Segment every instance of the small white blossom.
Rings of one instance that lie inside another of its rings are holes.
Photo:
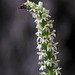
[[[33,18],[37,18],[37,16],[34,12],[32,15]]]
[[[42,42],[42,38],[40,37],[38,37],[36,41],[41,43]]]
[[[59,54],[59,52],[57,52],[53,54],[55,58],[56,61],[57,58],[57,54]]]
[[[37,49],[39,49],[39,52],[41,50],[42,46],[40,42],[37,42]]]
[[[39,70],[43,70],[47,68],[46,67],[43,62],[41,62],[37,63],[41,65],[41,66]]]
[[[43,30],[45,30],[49,32],[50,32],[49,24],[48,24],[44,26]]]
[[[52,66],[53,61],[48,59],[49,60],[43,62],[47,64],[47,66],[53,67]]]
[[[52,45],[52,43],[48,43],[47,47],[47,51],[50,51],[54,49]]]
[[[56,34],[55,33],[51,33],[50,35],[56,37]]]
[[[35,33],[37,36],[42,35],[42,33],[43,32],[39,31]]]
[[[50,26],[50,28],[53,28],[53,24],[54,20],[50,20],[49,22]]]
[[[43,36],[42,40],[41,38],[42,43],[47,43],[48,41],[46,37],[47,36]]]
[[[58,67],[58,63],[60,60],[55,61],[47,59],[49,60],[43,62],[46,64],[48,64],[46,65],[52,67],[52,64],[54,64],[54,67]]]
[[[39,60],[42,60],[43,57],[41,53],[39,52],[36,53],[39,55]]]
[[[37,24],[42,23],[42,18],[41,20],[37,19],[35,21]]]
[[[53,45],[55,50],[57,50],[56,44],[57,46],[58,44],[58,42],[57,42]]]
[[[39,60],[43,59],[42,58],[47,56],[46,51],[45,50],[41,50],[41,52],[37,52],[37,53],[39,56]]]
[[[41,25],[39,24],[37,24],[36,27],[37,29],[41,29]]]
[[[60,60],[56,60],[54,63],[54,67],[58,67],[58,62],[60,62]]]
[[[58,67],[55,71],[56,73],[56,75],[60,74],[61,75],[61,74],[60,70],[63,69]]]
[[[52,35],[50,35],[48,36],[50,41],[53,42],[54,38]]]

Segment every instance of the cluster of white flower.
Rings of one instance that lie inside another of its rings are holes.
[[[40,51],[36,53],[39,55],[39,60],[41,60],[39,63],[41,66],[39,70],[43,70],[44,71],[39,74],[44,75],[56,75],[60,74],[61,75],[60,70],[62,69],[58,67],[58,64],[59,60],[57,60],[57,54],[60,52],[57,51],[57,47],[55,46],[59,43],[57,41],[55,44],[54,39],[56,36],[55,32],[57,31],[53,29],[52,31],[53,25],[54,20],[48,20],[48,18],[52,16],[49,15],[49,10],[45,10],[47,9],[43,8],[43,4],[44,3],[40,2],[37,4],[35,4],[35,3],[28,0],[27,1],[27,2],[23,4],[26,5],[27,10],[31,13],[33,18],[35,18],[35,23],[37,24],[36,27],[38,31],[35,33],[38,37],[36,41],[37,41],[37,49]],[[44,69],[48,69],[49,71],[49,73],[45,73],[44,70]],[[44,59],[46,60],[43,60]]]

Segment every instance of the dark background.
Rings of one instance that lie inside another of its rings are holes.
[[[18,6],[27,1],[25,0],[0,0],[0,75],[38,75],[39,73],[38,56],[36,53],[37,52],[36,47],[36,39],[35,32],[37,31],[35,27],[34,19],[32,17],[29,12],[28,12],[24,9],[18,9]],[[61,73],[63,74],[61,75],[75,75],[75,0],[40,0],[44,2],[44,7],[50,10],[50,14],[52,17],[51,19],[55,20],[54,24],[54,28],[58,31],[56,32],[57,36],[55,40],[59,42],[58,49],[58,51],[61,53],[58,55],[58,59],[62,60],[61,61],[59,64],[60,67],[62,67]],[[39,0],[31,0],[29,1],[35,1],[33,2],[38,3]]]

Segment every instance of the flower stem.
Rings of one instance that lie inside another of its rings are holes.
[[[49,70],[49,75],[53,75],[53,71],[52,66]]]

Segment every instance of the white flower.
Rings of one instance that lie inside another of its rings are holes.
[[[60,74],[61,75],[61,74],[60,70],[63,69],[58,67],[55,71],[56,73],[56,75]]]
[[[47,60],[47,67],[49,64],[51,68],[52,66],[53,61],[51,60]]]
[[[51,33],[50,35],[56,37],[56,34],[55,33]]]
[[[39,70],[43,70],[47,68],[46,67],[43,62],[41,62],[37,63],[41,65],[41,66]]]
[[[47,55],[45,50],[41,50],[41,54],[43,57],[47,56]]]
[[[41,29],[41,25],[38,23],[36,26],[37,29]]]
[[[52,45],[52,43],[48,43],[47,47],[47,51],[50,51],[54,49]]]
[[[43,57],[41,53],[39,52],[36,53],[39,55],[39,60],[42,60]]]
[[[45,30],[49,32],[50,32],[49,25],[50,24],[48,24],[44,26],[43,30]]]
[[[47,43],[48,41],[46,37],[47,36],[43,36],[42,40],[41,38],[42,43]]]
[[[57,53],[56,49],[55,51],[56,47],[56,46],[51,43],[48,43],[47,47],[47,51],[51,51],[52,49],[52,53],[56,52]]]
[[[50,28],[53,28],[53,24],[50,24]]]
[[[37,42],[37,49],[39,49],[39,52],[41,50],[42,46],[40,42]]]
[[[37,24],[42,23],[42,18],[41,20],[37,19],[35,21]]]
[[[41,50],[41,52],[37,52],[37,53],[39,56],[39,60],[42,60],[42,58],[47,56],[46,51],[45,50]]]
[[[48,59],[49,60],[43,62],[47,64],[47,66],[53,67],[52,66],[53,61]]]
[[[42,33],[43,32],[39,31],[35,33],[37,36],[42,35]]]
[[[57,54],[59,54],[59,52],[57,52],[53,54],[55,58],[56,61],[57,58]]]
[[[49,22],[50,26],[50,28],[53,28],[53,24],[54,20],[50,20]]]
[[[42,38],[40,37],[38,37],[36,41],[41,43],[42,42]]]
[[[50,41],[53,42],[54,37],[51,35],[48,36]]]
[[[58,67],[58,62],[60,62],[60,60],[56,60],[56,61],[52,63],[54,63],[54,67]]]
[[[57,50],[56,44],[57,46],[58,44],[58,42],[57,42],[53,45],[55,50]]]
[[[50,15],[46,14],[46,17],[52,17]]]
[[[58,67],[58,62],[60,62],[60,60],[55,61],[47,59],[49,60],[43,62],[46,64],[48,64],[46,65],[52,67],[52,64],[54,64],[54,67]]]
[[[37,16],[34,12],[32,15],[33,18],[37,18]]]
[[[46,20],[44,21],[48,20],[47,16],[49,15],[45,13],[43,13],[42,16],[41,20],[42,19]]]
[[[42,75],[46,75],[46,73],[44,72],[39,73]]]

